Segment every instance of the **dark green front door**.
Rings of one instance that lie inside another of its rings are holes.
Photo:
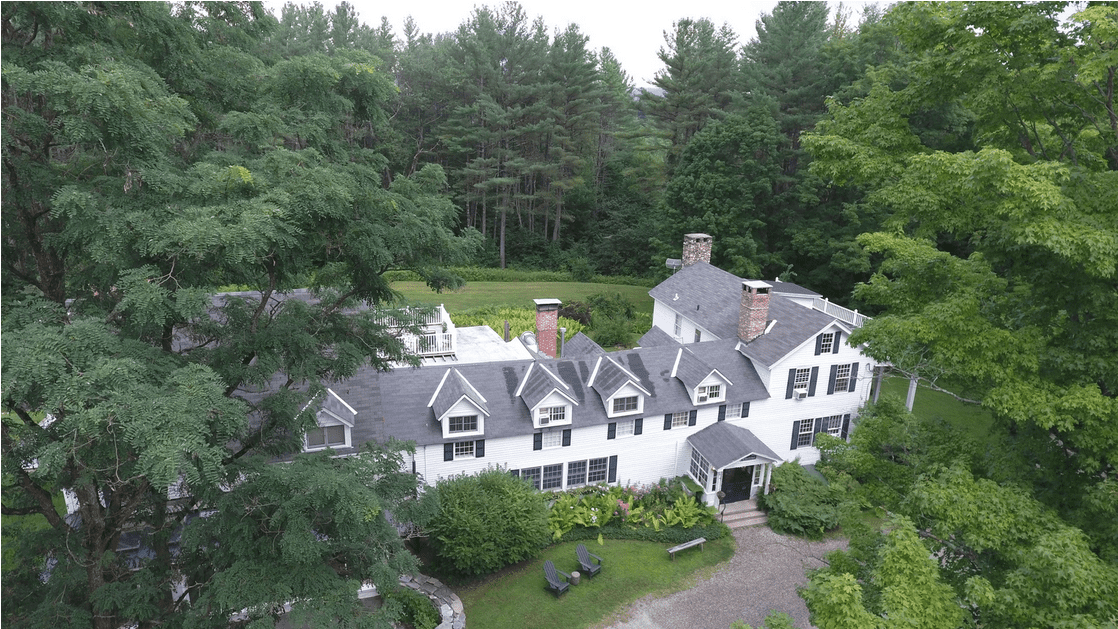
[[[729,469],[724,472],[723,479],[722,490],[725,494],[725,498],[721,502],[728,503],[749,499],[753,475],[753,467],[751,467]]]

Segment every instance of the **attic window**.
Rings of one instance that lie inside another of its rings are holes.
[[[833,332],[821,335],[820,348],[820,353],[825,354],[832,353],[835,335]]]
[[[712,401],[721,399],[721,385],[709,385],[707,386],[702,386],[698,387],[698,402],[702,403],[703,402]]]
[[[321,449],[331,447],[345,446],[347,442],[346,437],[346,427],[343,425],[334,425],[311,429],[307,431],[306,438],[306,446],[308,450],[313,449]]]
[[[613,413],[620,413],[638,410],[639,404],[639,399],[637,395],[629,397],[615,398],[613,401]]]
[[[478,415],[470,415],[468,416],[449,417],[449,433],[468,432],[478,431]]]
[[[548,425],[549,423],[562,422],[567,418],[565,416],[566,406],[558,406],[554,407],[543,407],[539,409],[539,425]]]

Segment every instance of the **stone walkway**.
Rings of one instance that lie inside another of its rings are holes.
[[[846,541],[842,539],[813,542],[777,534],[764,526],[737,529],[733,533],[737,542],[737,551],[730,561],[723,565],[708,579],[689,589],[661,598],[645,597],[632,604],[618,616],[595,629],[728,629],[734,621],[741,620],[754,627],[760,627],[771,610],[790,614],[799,628],[810,628],[806,605],[796,592],[797,587],[806,583],[805,570],[823,566],[821,558],[829,551],[845,547]]]

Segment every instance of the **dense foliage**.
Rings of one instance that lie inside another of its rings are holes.
[[[492,468],[474,475],[465,475],[441,480],[433,490],[439,504],[438,516],[430,523],[430,535],[438,559],[447,571],[465,575],[474,575],[494,572],[508,565],[536,556],[548,541],[547,495],[536,491],[529,483],[500,469]]]
[[[614,486],[592,485],[557,494],[548,514],[548,526],[554,540],[577,538],[571,532],[596,531],[604,535],[605,531],[652,529],[655,534],[670,528],[685,530],[714,525],[715,511],[700,501],[697,497],[684,492],[679,480],[662,479],[659,483],[647,486]],[[639,535],[624,535],[629,539],[646,539]],[[699,536],[692,533],[690,539]]]
[[[769,526],[775,531],[803,536],[812,539],[821,539],[825,532],[835,528],[839,522],[840,490],[811,475],[797,460],[780,465],[773,469],[769,493],[758,496],[758,503],[767,513]]]

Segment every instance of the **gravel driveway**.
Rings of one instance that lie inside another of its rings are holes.
[[[791,614],[797,627],[808,628],[808,610],[795,589],[806,582],[805,570],[823,566],[821,558],[829,551],[845,547],[847,541],[840,539],[812,542],[775,533],[765,525],[734,530],[738,551],[708,579],[689,589],[661,598],[650,596],[638,600],[606,624],[601,625],[596,629],[728,629],[735,620],[742,620],[754,627],[760,627],[770,610]]]

